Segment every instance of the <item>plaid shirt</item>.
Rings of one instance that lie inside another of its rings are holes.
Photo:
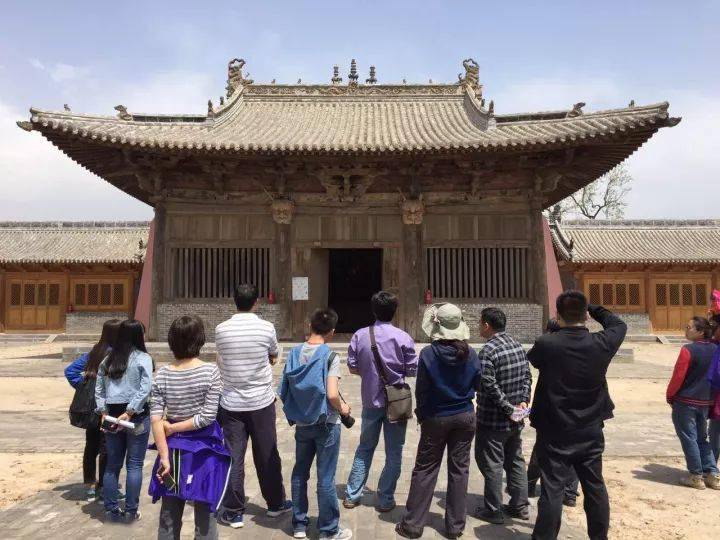
[[[529,363],[525,352],[520,343],[504,332],[498,332],[487,341],[480,354],[482,369],[482,388],[478,396],[477,405],[477,421],[478,425],[493,431],[506,431],[522,428],[524,422],[513,422],[509,418],[513,411],[513,407],[523,402],[530,404],[530,399],[532,379]]]

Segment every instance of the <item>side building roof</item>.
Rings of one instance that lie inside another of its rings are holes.
[[[573,220],[550,224],[551,232],[554,246],[560,260],[581,264],[635,263],[654,264],[680,263],[713,264],[720,264],[720,220]]]
[[[0,264],[17,263],[59,264],[78,263],[92,263],[139,264],[143,262],[148,240],[149,222],[0,222]]]

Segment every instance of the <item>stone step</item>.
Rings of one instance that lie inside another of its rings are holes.
[[[149,354],[154,358],[156,362],[168,362],[174,359],[167,343],[161,342],[150,342],[145,344]],[[71,361],[92,348],[93,343],[75,343],[75,344],[63,346],[62,357],[64,361]],[[614,360],[614,361],[623,363],[632,362],[634,358],[633,348],[620,348]],[[201,352],[200,359],[207,361],[214,361],[216,356],[216,347],[214,343],[206,343]],[[344,360],[349,343],[342,343],[338,342],[329,344],[332,350],[341,354],[341,358]],[[296,342],[281,342],[280,360],[284,361],[286,353],[300,343]],[[481,350],[484,345],[480,343],[474,343],[470,345],[477,350]],[[427,343],[418,343],[416,346],[418,353],[427,345]],[[524,343],[523,347],[527,350],[532,346]]]

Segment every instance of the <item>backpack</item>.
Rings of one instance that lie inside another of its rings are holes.
[[[86,429],[99,428],[100,424],[100,415],[95,411],[96,407],[95,394],[96,377],[86,378],[76,387],[74,396],[69,409],[69,417],[71,425],[79,428]]]
[[[280,387],[278,392],[283,403],[283,410],[290,424],[301,423],[306,425],[321,423],[327,418],[329,406],[327,399],[326,382],[330,360],[335,354],[327,345],[323,344],[315,350],[314,354],[306,364],[300,363],[300,356],[303,345],[296,346],[290,352],[287,358]]]

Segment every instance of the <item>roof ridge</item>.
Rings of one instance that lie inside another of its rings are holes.
[[[561,228],[565,227],[572,228],[607,228],[638,227],[648,228],[657,227],[720,227],[720,219],[709,218],[707,219],[624,219],[582,220],[565,220],[557,224]]]
[[[0,221],[0,228],[5,229],[90,229],[125,229],[146,228],[150,226],[150,221],[26,221]]]

